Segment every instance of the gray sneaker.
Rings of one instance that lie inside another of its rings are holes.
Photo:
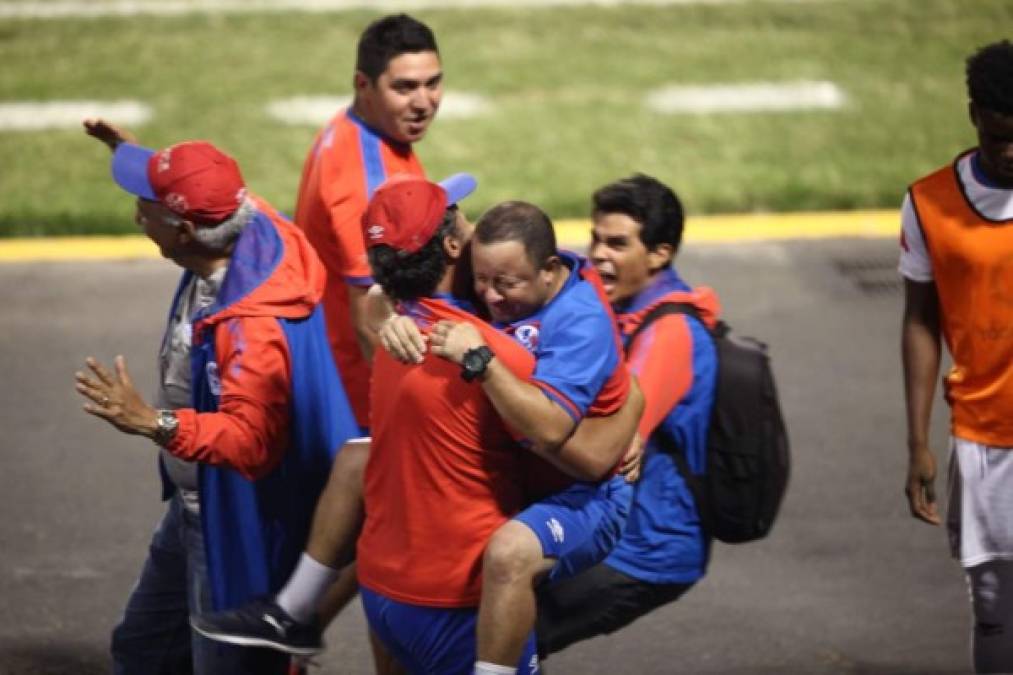
[[[315,623],[310,624],[298,622],[289,615],[271,598],[260,598],[236,609],[190,617],[191,626],[200,634],[217,641],[243,646],[265,647],[295,655],[309,656],[321,652],[324,647],[321,630]]]

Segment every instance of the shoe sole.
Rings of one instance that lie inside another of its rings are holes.
[[[311,656],[321,653],[324,649],[323,644],[318,648],[301,648],[263,638],[258,638],[226,633],[212,632],[198,626],[192,619],[189,624],[198,633],[212,640],[245,647],[265,647],[293,655],[300,656]]]

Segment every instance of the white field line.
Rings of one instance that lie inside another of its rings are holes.
[[[700,86],[670,86],[661,88],[647,94],[645,102],[648,107],[657,112],[669,114],[679,113],[749,112],[782,111],[810,109],[840,109],[846,102],[847,98],[843,91],[832,82],[822,81],[800,81],[784,83],[752,83]]]
[[[706,5],[739,4],[759,0],[166,0],[159,2],[148,0],[70,0],[0,2],[0,18],[54,19],[59,18],[90,18],[110,16],[160,15],[167,16],[195,13],[236,13],[301,11],[306,12],[335,12],[366,9],[381,11],[408,11],[428,9],[467,9],[483,7],[520,7],[533,8],[578,6],[663,5]]]
[[[339,110],[348,106],[352,100],[350,96],[329,97],[325,96],[300,96],[286,99],[275,100],[265,106],[265,112],[274,119],[288,125],[298,125],[319,126],[327,122]],[[480,95],[461,92],[445,92],[438,112],[441,119],[463,119],[479,116],[485,113],[490,107],[486,99]]]
[[[0,102],[0,131],[33,131],[49,129],[80,127],[84,118],[91,117],[100,117],[112,120],[125,126],[139,127],[151,118],[151,108],[142,102],[128,100],[112,101],[52,101],[48,102],[30,101]]]

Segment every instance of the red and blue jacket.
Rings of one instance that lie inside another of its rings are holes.
[[[237,239],[220,291],[214,303],[192,317],[191,384],[193,408],[178,410],[179,430],[167,450],[181,459],[199,462],[199,491],[209,579],[215,611],[242,605],[255,596],[276,592],[291,573],[306,543],[316,502],[326,483],[336,451],[359,432],[331,355],[321,303],[327,273],[303,233],[264,202],[256,199],[258,211]],[[184,273],[172,305],[174,310],[192,273]],[[168,498],[174,490],[163,469],[163,498]]]
[[[623,306],[614,306],[620,331],[628,348],[627,364],[638,380],[646,401],[638,432],[646,441],[644,464],[624,534],[604,563],[629,576],[653,584],[692,583],[704,575],[709,554],[709,538],[703,533],[695,502],[672,457],[663,450],[662,435],[685,452],[690,469],[696,473],[705,471],[707,436],[715,394],[717,363],[715,348],[706,328],[715,324],[720,308],[716,294],[709,287],[689,288],[672,268],[663,270],[652,283]],[[630,346],[627,341],[648,313],[662,302],[690,303],[696,308],[703,322],[683,314],[668,314],[652,322]]]

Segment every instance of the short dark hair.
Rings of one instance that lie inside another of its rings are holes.
[[[391,60],[405,53],[415,53],[429,51],[439,53],[434,34],[428,26],[408,15],[401,13],[380,18],[369,25],[360,37],[357,48],[356,70],[361,72],[374,82],[386,69]]]
[[[969,57],[966,63],[966,80],[969,98],[977,106],[1004,115],[1013,115],[1013,44],[1007,39],[984,46]]]
[[[551,220],[541,209],[530,203],[519,201],[507,201],[496,206],[483,214],[476,225],[474,237],[480,244],[490,244],[508,241],[518,241],[524,246],[525,254],[535,269],[542,269],[550,258],[558,254],[555,234]]]
[[[651,176],[639,173],[601,187],[592,195],[593,215],[615,213],[624,214],[640,224],[640,239],[649,250],[662,243],[670,244],[676,252],[680,246],[684,223],[684,211],[680,201],[672,189]]]
[[[368,257],[374,279],[383,289],[385,294],[393,300],[412,300],[433,295],[446,270],[448,264],[442,244],[447,236],[458,236],[456,207],[451,207],[445,212],[444,217],[437,231],[430,240],[417,251],[409,254],[386,245],[379,245],[368,249]]]

